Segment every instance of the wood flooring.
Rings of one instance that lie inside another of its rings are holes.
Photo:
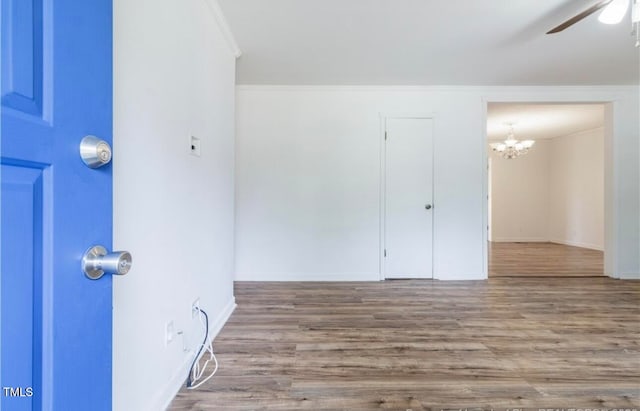
[[[516,279],[495,278],[484,281],[457,281],[403,280],[349,283],[237,283],[235,292],[238,307],[213,344],[221,365],[218,374],[196,391],[181,389],[169,410],[429,410],[472,408],[610,408],[640,409],[640,282],[615,280],[607,278],[548,278]]]
[[[552,243],[511,243],[489,242],[489,277],[577,277],[604,276],[603,264],[605,254],[601,251]]]

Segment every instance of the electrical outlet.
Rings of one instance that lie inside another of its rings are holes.
[[[191,313],[192,319],[196,318],[199,315],[200,311],[200,302],[199,298],[196,298],[193,302],[191,306]]]
[[[190,136],[190,141],[189,139],[190,147],[190,152],[192,155],[200,157],[201,155],[201,143],[200,139],[194,136]]]
[[[165,345],[169,345],[174,339],[175,334],[173,321],[172,320],[168,322],[167,322],[165,326]]]

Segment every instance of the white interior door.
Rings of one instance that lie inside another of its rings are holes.
[[[432,278],[433,240],[432,232],[433,218],[433,120],[426,118],[386,118],[384,201],[384,278]]]

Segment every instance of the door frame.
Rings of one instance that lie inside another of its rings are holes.
[[[548,96],[525,93],[522,95],[482,97],[482,142],[485,149],[481,150],[482,156],[483,224],[483,241],[482,245],[483,263],[483,279],[489,279],[489,258],[488,254],[489,228],[489,193],[488,186],[489,172],[488,167],[489,159],[487,126],[488,112],[488,107],[490,103],[537,104],[562,105],[560,104],[603,104],[605,113],[604,118],[604,277],[618,278],[617,255],[617,227],[616,222],[618,206],[618,200],[616,193],[614,146],[615,146],[615,118],[617,110],[617,102],[618,96],[614,96],[602,98],[583,97],[575,98],[568,98],[564,96],[554,96],[551,92]]]
[[[387,131],[387,119],[423,119],[432,121],[432,203],[434,204],[431,215],[432,223],[432,239],[431,280],[436,278],[434,269],[436,259],[435,252],[435,215],[436,211],[435,168],[436,124],[436,114],[426,112],[390,113],[380,112],[379,115],[380,170],[379,179],[379,280],[382,281],[386,280],[384,248],[385,250],[386,222],[386,146],[385,134]]]

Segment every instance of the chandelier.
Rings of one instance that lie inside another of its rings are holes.
[[[528,140],[520,141],[515,138],[513,123],[506,123],[509,128],[508,134],[504,142],[491,143],[490,146],[493,151],[499,154],[502,158],[509,159],[513,159],[518,157],[527,153],[534,144],[535,140]]]

